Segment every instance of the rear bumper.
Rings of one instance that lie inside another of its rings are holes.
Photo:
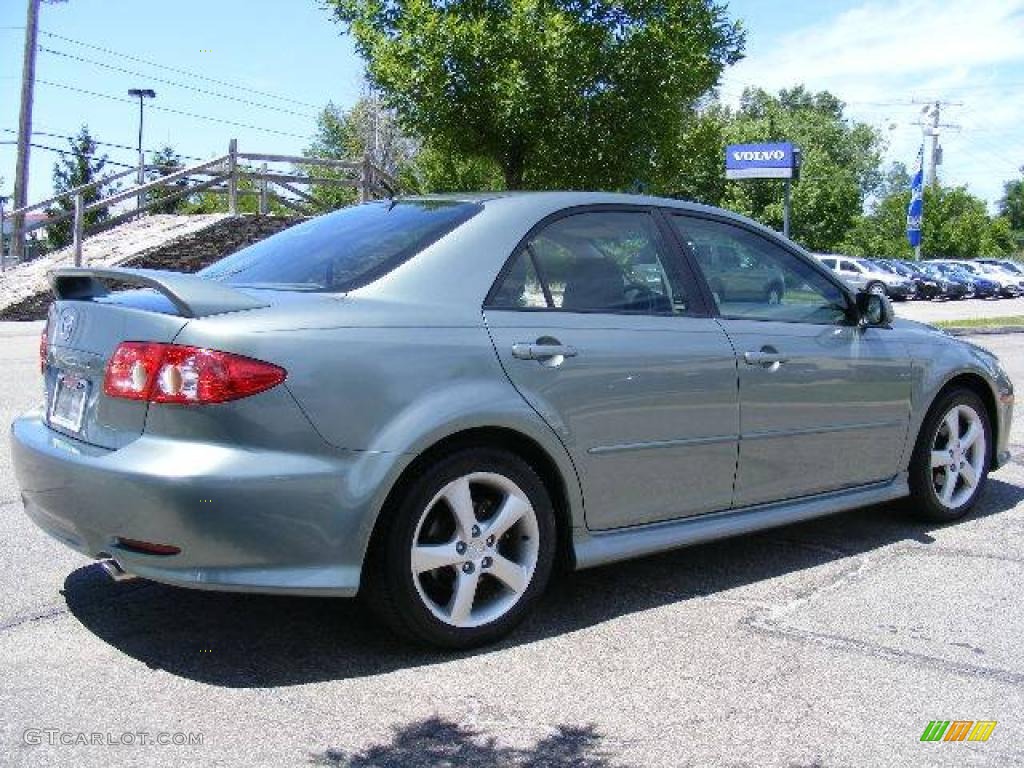
[[[892,285],[887,285],[886,288],[887,294],[892,297],[899,298],[908,298],[913,297],[916,293],[916,288],[914,285],[902,284],[896,284]]]
[[[113,557],[127,573],[183,587],[235,591],[349,596],[358,590],[362,558],[388,476],[402,466],[401,455],[369,452],[307,455],[143,436],[115,452],[67,438],[49,429],[36,412],[16,420],[12,426],[13,465],[27,515],[44,531],[88,557]],[[179,546],[180,554],[165,556],[139,553],[119,546],[119,538]]]

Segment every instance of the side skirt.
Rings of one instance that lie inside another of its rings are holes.
[[[888,481],[788,501],[765,504],[641,526],[598,532],[577,529],[574,535],[575,568],[579,570],[710,541],[804,521],[860,507],[891,501],[909,495],[908,475],[904,472]]]

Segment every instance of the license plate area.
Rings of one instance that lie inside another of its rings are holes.
[[[50,424],[72,432],[79,433],[81,429],[89,394],[89,382],[84,378],[68,373],[59,373],[56,378],[54,392],[49,411],[49,420]]]

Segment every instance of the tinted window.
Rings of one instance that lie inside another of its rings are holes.
[[[847,300],[840,288],[805,260],[767,238],[743,228],[721,222],[674,215],[671,219],[685,242],[689,245],[708,283],[722,316],[746,319],[796,321],[818,323],[839,323],[845,321],[847,314]],[[717,261],[707,256],[721,249],[728,249],[740,254],[739,264]]]
[[[608,211],[576,214],[557,219],[540,230],[525,243],[491,294],[488,305],[497,308],[559,309],[568,311],[654,314],[685,313],[689,307],[688,293],[674,276],[668,262],[667,250],[650,215],[642,212]]]
[[[381,201],[347,208],[290,228],[274,236],[243,249],[201,271],[203,277],[236,285],[269,286],[301,290],[337,291],[354,289],[373,281],[413,256],[466,221],[481,209],[479,205],[452,201]]]

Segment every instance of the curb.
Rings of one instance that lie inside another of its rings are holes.
[[[1004,326],[1002,327],[944,327],[939,329],[952,336],[996,335],[1007,335],[1024,333],[1024,326]]]

